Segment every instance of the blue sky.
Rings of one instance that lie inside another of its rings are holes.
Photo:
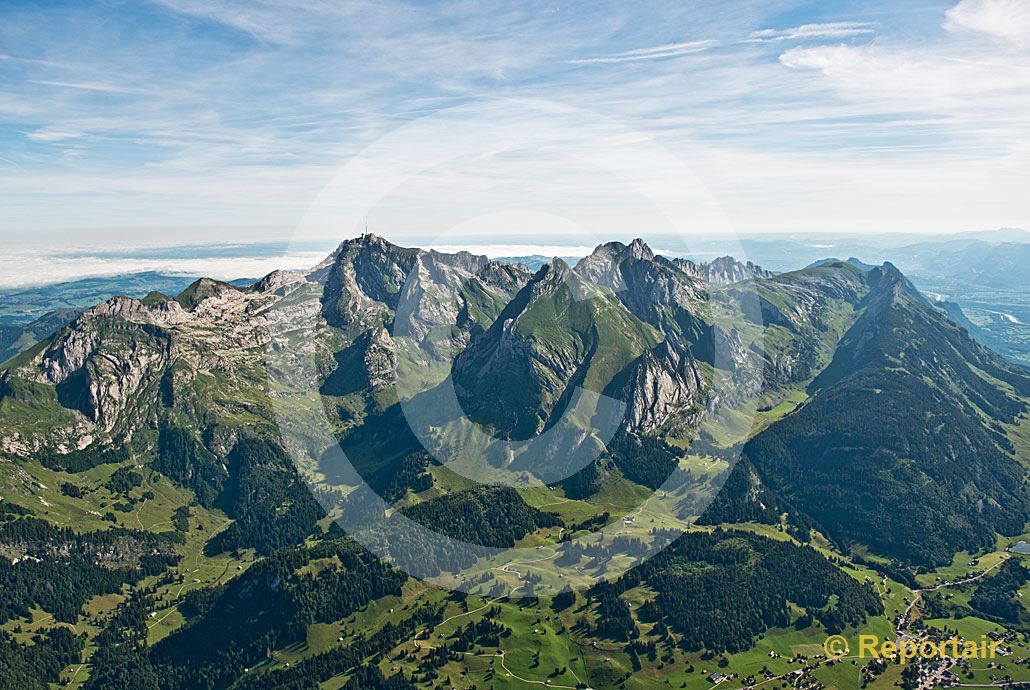
[[[375,231],[409,237],[519,238],[548,245],[581,235],[635,237],[664,224],[689,232],[947,232],[1030,224],[1030,4],[1024,0],[588,2],[584,3],[463,1],[444,3],[224,0],[58,2],[7,0],[0,7],[0,235],[8,245],[35,247],[205,242],[353,234],[367,220]]]

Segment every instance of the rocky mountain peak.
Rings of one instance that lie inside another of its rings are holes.
[[[712,285],[727,285],[757,278],[771,278],[774,274],[749,261],[741,262],[731,256],[723,256],[715,259],[710,262],[696,263],[688,259],[678,258],[673,260],[676,266],[688,274],[699,278]]]
[[[635,238],[628,247],[630,254],[633,258],[643,260],[653,260],[655,257],[653,250],[646,244],[642,238]]]
[[[598,245],[591,254],[578,262],[575,268],[576,273],[589,281],[609,288],[617,292],[626,288],[625,277],[627,271],[626,262],[654,262],[656,255],[642,239],[636,238],[628,245],[615,241]]]
[[[380,236],[374,233],[364,233],[356,237],[345,240],[340,246],[349,246],[376,247],[385,250],[391,247],[397,246]]]
[[[540,294],[545,292],[549,292],[566,281],[572,272],[572,270],[566,262],[560,258],[554,257],[550,262],[543,265],[532,277],[529,282],[536,294]]]
[[[258,292],[269,292],[277,290],[287,285],[298,281],[303,280],[303,276],[295,272],[280,270],[275,270],[265,276],[255,284],[253,289]]]
[[[918,290],[901,272],[898,268],[889,262],[885,262],[882,266],[872,268],[869,272],[868,279],[872,289],[867,299],[871,302],[882,301],[894,301],[906,298],[911,299],[923,305],[928,305],[929,303]]]
[[[239,289],[227,283],[209,278],[200,278],[186,288],[175,300],[184,308],[191,311],[196,309],[203,302],[212,297],[224,298],[228,296],[241,294]]]
[[[323,285],[323,314],[330,325],[347,328],[387,324],[396,317],[402,323],[404,332],[420,340],[432,327],[454,325],[463,313],[467,318],[484,320],[487,313],[494,314],[530,278],[524,270],[498,264],[487,257],[463,251],[452,253],[401,247],[375,235],[367,234],[343,242],[332,256],[306,275],[309,280]],[[404,314],[396,314],[401,307]]]
[[[371,256],[385,256],[403,254],[412,257],[418,254],[421,250],[404,248],[394,244],[383,238],[372,233],[366,233],[355,237],[346,239],[338,245],[334,251],[307,273],[307,279],[324,283],[334,266],[338,266],[342,262],[353,262],[356,256],[360,255]]]
[[[642,238],[636,238],[627,245],[616,240],[598,245],[589,256],[580,261],[580,264],[605,263],[618,262],[629,258],[649,261],[654,260],[656,255]]]

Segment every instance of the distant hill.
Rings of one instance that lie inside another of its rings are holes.
[[[865,271],[872,270],[875,266],[864,262],[854,257],[850,257],[846,261],[836,258],[828,258],[813,262],[805,268],[810,268],[844,262],[857,267]]]
[[[142,272],[113,276],[86,278],[78,280],[32,287],[0,290],[0,364],[26,350],[66,325],[79,315],[84,309],[115,296],[124,296],[141,298],[152,292],[178,294],[195,281],[196,277],[170,275],[154,272]],[[242,279],[231,282],[240,286],[252,283],[253,279]]]
[[[117,295],[141,298],[153,290],[173,295],[178,294],[200,276],[171,275],[154,272],[142,272],[121,275],[85,278],[73,281],[21,288],[0,289],[0,325],[26,324],[39,318],[47,313],[63,309],[84,309]],[[252,283],[254,279],[239,279],[231,282],[240,286]]]

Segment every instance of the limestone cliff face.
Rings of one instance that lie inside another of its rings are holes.
[[[434,329],[449,329],[457,324],[464,327],[448,339],[447,347],[433,350],[440,356],[450,359],[467,344],[469,328],[477,324],[480,328],[489,326],[497,312],[529,280],[529,273],[520,267],[499,264],[485,257],[462,252],[452,255],[431,251],[419,253],[403,288],[403,298],[395,311],[393,333],[414,339],[418,343],[425,343]]]
[[[378,327],[369,332],[367,339],[363,360],[364,371],[370,387],[375,391],[386,389],[396,381],[396,359],[395,344],[388,331],[382,327]]]
[[[372,233],[345,242],[325,261],[308,274],[308,280],[324,285],[323,302],[325,319],[329,324],[346,329],[369,329],[380,323],[390,326],[392,331],[422,341],[434,327],[454,325],[463,309],[469,309],[470,296],[483,292],[486,303],[499,301],[502,305],[529,279],[529,273],[520,267],[499,264],[484,256],[461,252],[451,254],[396,246]]]
[[[674,263],[685,272],[702,280],[711,285],[722,286],[759,278],[772,278],[775,274],[749,261],[741,262],[729,256],[717,258],[710,262],[696,263],[687,259],[674,259]]]
[[[636,363],[624,389],[627,411],[624,425],[627,430],[636,433],[646,433],[654,431],[676,414],[696,411],[704,402],[704,381],[695,361],[685,349],[669,339],[660,345],[645,352]]]
[[[254,372],[260,369],[261,353],[268,343],[269,307],[305,281],[301,275],[275,272],[247,291],[206,279],[195,282],[178,300],[165,299],[145,301],[119,296],[85,311],[27,362],[16,368],[10,375],[54,388],[59,404],[75,414],[75,435],[82,437],[128,435],[151,420],[153,409],[171,394],[176,380],[189,382],[179,390],[196,384],[198,376],[224,380],[228,386],[246,380],[246,388],[252,388]],[[68,430],[52,429],[54,437],[68,434]]]
[[[690,330],[702,304],[708,299],[707,287],[697,276],[684,272],[675,262],[656,255],[650,247],[639,238],[627,245],[616,242],[600,245],[592,254],[579,262],[575,268],[576,273],[591,283],[610,289],[629,311],[642,320],[663,330]]]
[[[199,279],[174,300],[156,294],[143,300],[117,297],[87,310],[8,375],[53,389],[60,409],[46,435],[0,426],[0,447],[9,455],[28,455],[42,448],[73,449],[72,438],[110,444],[132,436],[138,429],[154,427],[165,410],[177,409],[176,418],[196,420],[197,425],[217,424],[222,417],[237,423],[274,424],[266,369],[270,360],[303,385],[315,390],[333,367],[324,365],[339,348],[356,348],[357,359],[346,365],[359,367],[370,395],[394,385],[397,365],[398,334],[416,342],[416,356],[449,362],[477,328],[482,330],[529,278],[525,270],[463,252],[454,255],[397,247],[371,234],[342,244],[328,259],[306,274],[276,270],[245,290],[210,279]],[[434,351],[434,337],[443,341]]]
[[[79,412],[101,431],[108,432],[120,421],[134,412],[131,408],[137,396],[156,384],[172,356],[172,337],[169,330],[153,323],[159,319],[139,319],[146,309],[124,298],[118,298],[85,313],[69,327],[65,337],[57,339],[44,349],[33,366],[22,369],[30,380],[55,386],[58,398],[63,405]]]

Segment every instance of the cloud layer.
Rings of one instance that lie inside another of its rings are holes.
[[[313,202],[346,162],[418,119],[451,112],[454,125],[436,139],[413,140],[385,156],[385,169],[365,171],[369,186],[412,161],[459,149],[501,119],[509,130],[390,195],[368,219],[383,232],[436,235],[459,220],[467,230],[490,234],[500,214],[519,209],[537,214],[525,233],[544,245],[571,228],[601,237],[646,234],[655,216],[647,202],[620,192],[619,174],[590,168],[602,148],[608,163],[670,199],[682,194],[681,176],[646,152],[651,141],[685,165],[738,231],[879,230],[947,231],[977,227],[1030,225],[1030,76],[1030,5],[1022,0],[936,0],[917,6],[874,0],[852,16],[846,4],[763,0],[685,3],[661,0],[638,9],[617,1],[557,7],[552,3],[463,2],[439,4],[248,0],[153,0],[106,12],[88,5],[9,3],[0,10],[0,228],[6,245],[57,246],[86,237],[97,243],[139,241],[141,225],[147,241],[177,242],[284,237],[307,223]],[[359,228],[322,208],[322,232],[349,235]],[[708,223],[686,195],[674,222],[689,227]],[[521,110],[525,102],[552,103],[551,109]],[[576,121],[575,112],[590,113],[590,124]]]

